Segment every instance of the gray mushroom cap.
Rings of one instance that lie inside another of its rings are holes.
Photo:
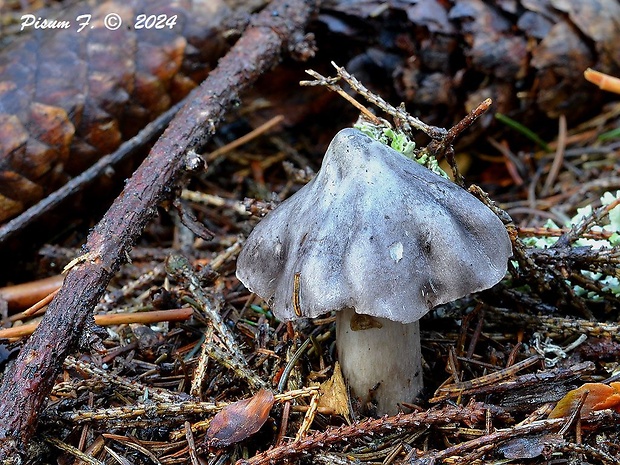
[[[290,320],[302,317],[316,317],[332,310],[354,308],[357,312],[405,323],[417,321],[433,307],[492,286],[504,277],[511,252],[511,244],[504,226],[494,213],[468,192],[356,129],[344,129],[334,137],[325,155],[322,166],[315,178],[265,217],[250,234],[238,259],[237,276],[246,287],[266,300],[279,319]]]

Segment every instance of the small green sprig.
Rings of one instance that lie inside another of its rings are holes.
[[[416,144],[404,132],[392,128],[387,125],[383,126],[376,125],[365,120],[360,120],[353,126],[357,129],[374,139],[388,146],[437,174],[445,178],[449,179],[448,175],[439,165],[435,157],[425,150],[416,150]]]

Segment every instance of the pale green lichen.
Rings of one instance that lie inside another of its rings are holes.
[[[379,126],[371,123],[365,120],[358,120],[354,127],[374,139],[386,145],[435,173],[449,180],[448,175],[439,165],[436,159],[424,149],[416,150],[416,144],[403,132],[397,129],[394,129],[388,126]]]
[[[582,247],[586,246],[595,249],[611,248],[620,246],[620,204],[609,211],[608,215],[609,223],[592,226],[590,230],[594,232],[606,232],[611,233],[611,237],[604,239],[600,239],[580,238],[574,242],[574,246],[578,247]],[[610,292],[616,296],[620,296],[620,280],[615,276],[606,275],[583,270],[582,273],[589,278],[600,283],[604,292]],[[547,248],[555,244],[558,238],[554,237],[530,237],[522,240],[527,245],[539,248]],[[563,226],[571,228],[593,213],[592,205],[588,205],[577,210],[577,214]],[[620,198],[620,190],[614,194],[610,192],[605,192],[600,199],[602,205],[605,206],[611,204]],[[593,292],[585,290],[580,286],[576,285],[572,287],[578,295],[600,301],[602,297]],[[554,229],[560,228],[553,220],[548,220],[543,227]]]

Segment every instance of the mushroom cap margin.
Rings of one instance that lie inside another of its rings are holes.
[[[347,307],[355,308],[357,312],[405,323],[416,321],[435,306],[493,286],[504,276],[512,249],[505,227],[495,214],[471,194],[390,148],[355,129],[344,129],[335,136],[327,151],[321,168],[313,180],[267,215],[252,231],[238,259],[237,276],[249,289],[268,301],[277,317],[283,320],[297,319],[296,308],[306,317],[316,317],[327,312]]]

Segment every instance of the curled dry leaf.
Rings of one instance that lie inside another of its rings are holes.
[[[581,409],[580,415],[582,418],[588,416],[591,412],[599,410],[610,409],[620,412],[620,382],[613,382],[608,385],[600,383],[587,383],[576,389],[569,391],[558,403],[549,415],[550,419],[569,416],[574,409],[584,393],[589,392]]]
[[[337,414],[344,416],[349,421],[349,400],[347,390],[341,370],[340,365],[337,361],[334,368],[334,372],[331,378],[320,385],[320,391],[321,395],[319,399],[319,407],[327,408],[332,410]]]
[[[233,403],[227,406],[214,417],[206,434],[206,441],[208,446],[213,447],[224,447],[241,441],[256,433],[264,424],[274,403],[273,392],[263,389],[250,398]]]

